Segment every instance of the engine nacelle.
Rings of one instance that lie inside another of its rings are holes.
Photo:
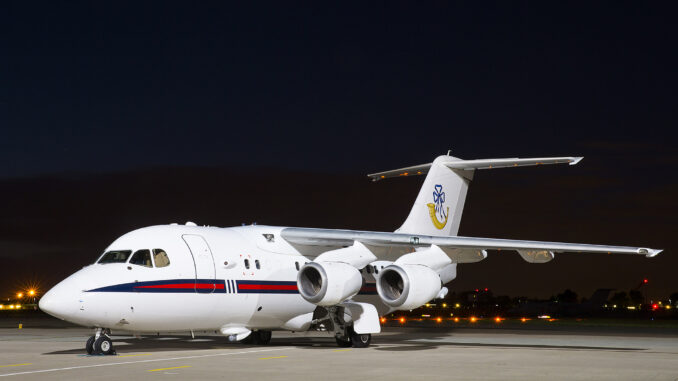
[[[435,298],[439,293],[442,287],[441,280],[437,272],[426,266],[420,265],[397,265],[393,264],[383,269],[377,281],[377,291],[384,303],[394,308],[401,310],[408,310],[416,308]]]
[[[306,264],[300,269],[297,279],[297,286],[302,297],[309,302],[322,306],[331,306],[336,305],[357,294],[362,286],[362,277],[358,269],[348,264],[340,262],[311,262]]]

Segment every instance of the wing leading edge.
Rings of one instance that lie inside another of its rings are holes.
[[[527,260],[526,256],[535,255],[548,252],[555,253],[574,252],[587,253],[623,254],[643,255],[647,257],[654,257],[663,251],[661,250],[639,247],[598,245],[588,244],[535,241],[452,236],[436,236],[382,232],[343,230],[304,228],[286,228],[280,233],[285,240],[294,245],[331,248],[351,246],[356,241],[372,247],[388,247],[414,250],[435,245],[444,250],[455,262],[455,250],[474,254],[477,259],[468,262],[474,262],[485,258],[484,250],[512,250],[517,251]],[[379,259],[390,259],[388,254],[380,255],[375,253]],[[460,263],[467,262],[461,255],[456,262]],[[385,254],[391,251],[380,251]]]

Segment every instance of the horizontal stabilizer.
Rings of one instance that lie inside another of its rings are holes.
[[[443,165],[451,169],[472,171],[478,169],[486,169],[503,168],[527,166],[533,166],[553,164],[564,164],[575,165],[581,161],[584,157],[577,157],[570,156],[566,157],[525,158],[478,159],[474,160],[453,160],[442,162]],[[428,173],[432,163],[429,163],[370,174],[367,176],[374,181],[378,181],[386,178],[414,176],[421,175]]]
[[[567,163],[570,165],[575,165],[581,161],[584,157],[551,157],[549,158],[526,158],[490,159],[468,160],[463,160],[445,163],[444,165],[452,169],[462,169],[467,170],[484,169],[503,168],[525,166],[532,166],[552,164],[562,164]]]

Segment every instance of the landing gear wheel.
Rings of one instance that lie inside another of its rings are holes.
[[[371,342],[371,334],[360,334],[353,332],[351,336],[351,340],[353,348],[364,348],[369,346]]]
[[[244,344],[250,345],[255,343],[254,339],[256,335],[256,333],[257,332],[253,331],[245,338],[239,341],[239,343]]]
[[[92,355],[94,352],[94,348],[95,336],[92,336],[87,339],[85,348],[88,355]]]
[[[113,349],[113,345],[112,341],[108,336],[104,335],[100,335],[98,339],[94,343],[94,353],[104,355],[112,355],[116,354],[115,350]]]
[[[266,331],[260,330],[252,333],[253,339],[253,343],[256,345],[265,345],[269,344],[272,336],[272,332],[270,331]]]
[[[338,347],[347,348],[352,346],[352,342],[351,340],[346,338],[346,337],[335,336],[335,339]]]

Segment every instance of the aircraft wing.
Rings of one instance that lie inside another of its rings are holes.
[[[484,250],[508,250],[517,251],[527,262],[542,263],[551,260],[554,253],[591,253],[643,255],[647,257],[654,257],[663,250],[638,247],[598,245],[587,244],[552,242],[451,236],[436,236],[381,232],[325,229],[305,228],[286,228],[282,230],[281,235],[285,240],[305,253],[312,253],[314,248],[319,252],[353,245],[357,241],[369,247],[379,259],[388,260],[394,260],[401,255],[422,248],[430,247],[434,245],[442,249],[455,263],[465,263],[476,262],[485,258],[487,254]]]

